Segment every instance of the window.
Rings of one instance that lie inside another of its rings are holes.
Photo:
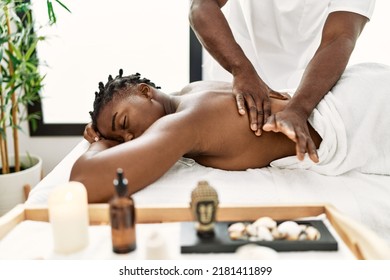
[[[108,1],[84,0],[82,1],[63,1],[72,12],[71,14],[57,6],[56,13],[59,23],[49,28],[37,29],[38,34],[47,36],[47,40],[41,43],[38,49],[38,56],[45,66],[41,66],[42,73],[46,73],[41,103],[29,110],[42,110],[43,117],[37,130],[31,135],[81,135],[85,125],[90,119],[88,112],[92,109],[92,105],[99,81],[106,82],[109,74],[116,75],[121,67],[125,75],[138,72],[160,86],[167,93],[177,91],[191,80],[200,80],[201,50],[196,38],[190,31],[188,20],[189,1],[177,0],[112,0]],[[47,14],[46,1],[34,0],[34,15],[38,24],[47,22]],[[195,53],[194,62],[190,63],[191,53]]]

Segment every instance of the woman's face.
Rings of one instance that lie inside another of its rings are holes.
[[[163,106],[155,100],[135,90],[132,94],[120,95],[115,97],[101,109],[100,113],[97,119],[97,127],[99,132],[103,138],[114,140],[121,142],[126,142],[138,137],[142,134],[158,119],[165,115],[165,112]]]

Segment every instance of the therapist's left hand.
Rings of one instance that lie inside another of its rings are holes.
[[[251,130],[259,137],[261,134],[263,125],[271,113],[270,97],[284,100],[289,98],[287,94],[280,93],[269,88],[261,79],[256,72],[252,73],[248,71],[243,74],[245,75],[238,74],[234,76],[233,83],[233,94],[235,95],[237,107],[239,114],[244,115],[246,111],[248,111],[250,126]]]
[[[309,157],[313,162],[318,163],[319,160],[316,147],[314,142],[310,134],[306,118],[302,115],[297,112],[290,109],[286,109],[271,115],[263,126],[263,130],[266,131],[280,132],[286,135],[290,139],[296,143],[296,154],[299,160],[303,160],[305,153],[308,153]]]

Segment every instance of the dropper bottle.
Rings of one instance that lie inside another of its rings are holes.
[[[128,182],[126,178],[124,178],[123,171],[120,167],[117,171],[117,178],[114,180],[115,194],[109,204],[110,212],[110,218],[112,241],[113,250],[115,253],[122,254],[128,253],[136,249],[135,213],[134,201],[128,194]]]

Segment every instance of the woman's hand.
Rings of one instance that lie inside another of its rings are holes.
[[[83,135],[86,140],[90,143],[93,143],[98,141],[102,139],[99,133],[100,132],[95,131],[92,126],[92,123],[88,123],[85,128]]]

